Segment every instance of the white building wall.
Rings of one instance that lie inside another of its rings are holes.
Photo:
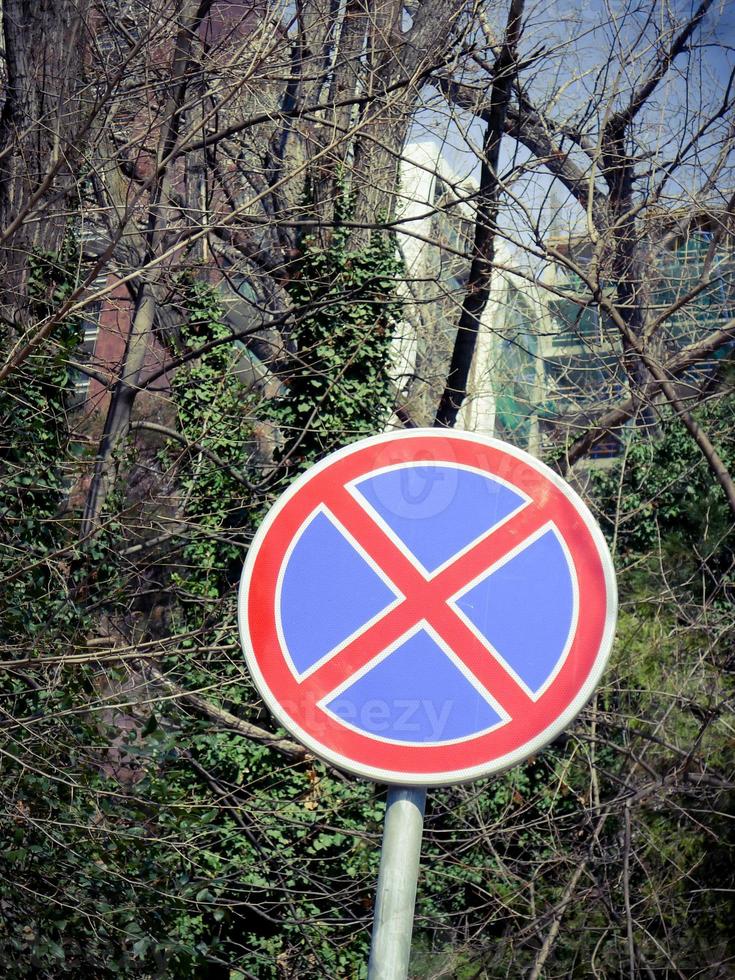
[[[427,306],[420,300],[427,295],[427,284],[439,276],[441,264],[440,245],[431,241],[434,224],[437,176],[447,186],[469,192],[473,188],[447,165],[439,143],[430,140],[408,144],[405,150],[401,170],[400,202],[396,212],[402,223],[397,228],[398,245],[407,271],[407,280],[401,290],[406,303],[406,319],[394,340],[392,374],[401,390],[415,371],[422,317],[427,317]],[[553,331],[543,291],[537,284],[507,270],[513,266],[513,257],[505,243],[499,239],[496,244],[496,262],[505,268],[493,272],[489,299],[482,317],[468,385],[468,395],[459,414],[457,427],[492,437],[497,429],[498,386],[505,338],[511,335],[509,316],[512,304],[511,294],[521,292],[529,312],[529,328],[538,338],[532,401],[539,404],[546,397],[543,352],[549,341],[541,339]],[[528,450],[536,453],[540,450],[538,421],[529,403]],[[472,216],[470,205],[461,202],[458,206],[470,220]],[[462,296],[458,294],[457,305],[451,315],[458,320]]]
[[[400,202],[396,213],[404,224],[398,226],[397,235],[400,251],[406,268],[408,280],[401,290],[406,302],[406,319],[395,339],[392,374],[400,388],[414,372],[422,317],[421,291],[427,281],[438,275],[440,268],[439,247],[431,241],[435,209],[436,183],[438,176],[447,186],[460,186],[463,179],[442,160],[442,146],[431,140],[411,143],[405,148],[401,169]],[[494,429],[495,405],[491,371],[493,340],[490,327],[497,312],[493,313],[489,306],[483,318],[483,328],[480,334],[471,377],[471,396],[465,403],[458,420],[458,427],[491,435]],[[417,283],[414,290],[411,286],[411,279]]]
[[[436,265],[436,248],[430,244],[433,206],[441,148],[434,140],[407,144],[401,165],[400,196],[396,210],[397,218],[401,220],[396,231],[399,249],[407,274],[407,281],[401,284],[400,292],[405,302],[406,318],[393,342],[393,361],[391,374],[401,391],[415,372],[421,316],[420,295],[411,288],[411,279],[419,284],[432,274],[432,267]]]

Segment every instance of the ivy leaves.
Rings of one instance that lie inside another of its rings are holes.
[[[0,618],[4,624],[0,639],[11,643],[14,637],[49,629],[50,619],[74,620],[66,589],[58,590],[67,576],[55,576],[55,563],[45,560],[65,543],[68,531],[58,513],[65,493],[64,463],[70,456],[70,436],[67,423],[67,404],[73,381],[65,363],[81,340],[81,320],[72,317],[60,325],[54,345],[35,350],[19,372],[0,388],[0,458],[3,470],[0,504],[0,575],[7,581],[0,600]],[[67,237],[59,254],[36,252],[30,257],[28,290],[31,316],[41,320],[74,289],[77,248],[72,237]],[[0,347],[13,342],[7,327],[0,325]]]
[[[183,515],[193,530],[182,552],[187,573],[175,572],[173,578],[182,598],[217,600],[226,586],[227,568],[243,556],[243,546],[240,534],[232,533],[234,528],[248,526],[251,503],[244,495],[244,488],[232,474],[194,450],[179,468],[179,494],[185,502]],[[179,430],[193,445],[203,447],[237,471],[251,449],[252,431],[246,390],[233,370],[234,358],[232,346],[223,342],[177,372],[171,383],[177,409]],[[182,281],[183,300],[188,314],[181,327],[179,342],[182,352],[193,350],[205,342],[226,339],[230,334],[215,292],[208,283],[190,279]],[[193,614],[196,603],[189,608]],[[181,448],[173,446],[172,453]]]
[[[295,347],[295,367],[288,379],[285,392],[272,409],[272,416],[282,429],[284,441],[278,457],[291,470],[305,469],[318,459],[348,441],[380,431],[386,423],[392,404],[392,389],[389,373],[390,347],[403,308],[395,288],[402,271],[392,238],[375,232],[366,248],[358,252],[347,249],[348,229],[339,223],[349,216],[351,204],[345,196],[338,211],[338,223],[325,249],[312,237],[303,238],[297,275],[287,287],[294,305],[295,325],[290,337]]]

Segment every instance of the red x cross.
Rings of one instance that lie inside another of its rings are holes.
[[[308,676],[301,684],[301,691],[313,704],[318,702],[420,622],[425,619],[484,687],[502,706],[511,718],[517,718],[533,704],[529,696],[447,603],[466,585],[545,525],[549,520],[532,501],[433,577],[427,578],[343,486],[332,489],[323,503],[353,537],[405,598],[386,612],[381,618]]]

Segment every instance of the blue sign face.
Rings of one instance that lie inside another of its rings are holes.
[[[529,507],[530,496],[501,478],[466,465],[433,462],[392,465],[352,481],[346,489],[365,515],[359,534],[352,534],[349,515],[327,501],[310,513],[295,536],[281,568],[276,599],[278,633],[293,674],[301,683],[364,636],[394,610],[413,599],[388,548],[382,557],[378,541],[388,538],[408,561],[422,589],[439,583],[463,561],[467,567],[453,580],[450,593],[424,600],[426,606],[444,604],[440,624],[418,600],[416,617],[403,634],[353,670],[347,663],[341,681],[320,700],[320,707],[344,727],[385,743],[431,746],[449,745],[499,729],[511,720],[502,691],[493,689],[470,668],[462,654],[470,631],[507,678],[534,702],[554,680],[567,655],[577,616],[577,591],[573,562],[553,520],[540,521],[530,532],[522,530],[488,566],[474,567],[472,557],[480,545]],[[376,547],[369,547],[364,534],[372,527]]]

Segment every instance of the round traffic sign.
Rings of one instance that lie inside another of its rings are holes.
[[[612,643],[616,613],[616,588],[612,562],[603,536],[583,501],[556,473],[526,453],[500,441],[468,433],[435,429],[410,429],[362,440],[334,453],[300,476],[269,511],[251,546],[243,569],[239,599],[240,630],[247,663],[257,688],[279,722],[314,753],[338,767],[377,781],[408,785],[438,785],[469,780],[507,768],[533,754],[563,731],[589,699],[606,663]]]

